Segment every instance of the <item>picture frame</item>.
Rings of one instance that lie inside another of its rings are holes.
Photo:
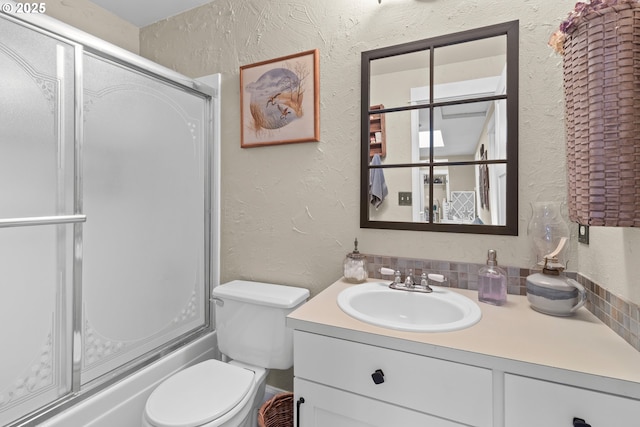
[[[319,122],[319,54],[318,49],[303,52],[240,67],[241,140],[241,147],[246,148],[305,142],[318,142],[320,137]]]

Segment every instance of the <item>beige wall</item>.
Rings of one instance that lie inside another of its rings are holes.
[[[259,0],[249,0],[241,3],[215,2],[141,29],[141,55],[193,77],[221,71],[223,112],[222,127],[222,279],[249,278],[308,287],[315,294],[341,276],[341,262],[357,235],[362,252],[484,263],[487,248],[497,249],[502,264],[527,267],[535,260],[526,233],[530,201],[541,199],[564,199],[565,188],[561,61],[546,44],[549,35],[573,5],[573,1],[542,0],[532,3],[507,0],[451,2],[444,0],[426,2],[409,0],[326,1],[294,0],[266,3]],[[521,71],[520,140],[520,237],[508,237],[359,229],[359,191],[360,51],[516,19],[520,20]],[[320,50],[321,142],[245,149],[240,149],[239,92],[239,66],[316,48]]]
[[[48,0],[45,2],[46,8],[46,14],[52,17],[134,53],[139,54],[139,28],[97,5],[87,0]],[[25,1],[19,1],[19,3],[28,3]]]
[[[223,128],[222,272],[223,281],[238,278],[258,279],[308,287],[315,294],[341,276],[341,260],[350,249],[353,238],[358,236],[363,252],[483,263],[487,248],[496,248],[504,265],[530,267],[535,260],[526,232],[532,200],[566,200],[561,60],[546,44],[549,36],[574,5],[574,0],[541,0],[534,2],[514,2],[510,0],[419,1],[399,0],[345,2],[341,0],[314,1],[296,0],[266,3],[260,0],[250,0],[239,3],[217,1],[140,30],[142,55],[193,77],[222,72]],[[520,160],[519,236],[512,237],[359,229],[359,141],[360,51],[516,19],[520,20]],[[240,149],[239,94],[239,66],[315,48],[319,48],[321,59],[321,142],[246,149]],[[600,229],[593,227],[589,247],[572,242],[569,268],[580,271],[614,292],[640,303],[640,263],[629,261],[640,254],[640,229]]]

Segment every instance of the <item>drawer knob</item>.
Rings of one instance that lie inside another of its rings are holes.
[[[585,420],[575,417],[573,419],[573,426],[576,427],[591,427],[591,425],[586,423]]]
[[[382,370],[381,369],[377,369],[371,376],[375,384],[380,384],[384,382],[384,374]]]

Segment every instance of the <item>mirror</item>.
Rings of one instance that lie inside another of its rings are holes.
[[[362,53],[361,192],[361,227],[488,234],[517,235],[518,197],[518,20],[506,23],[374,50]]]

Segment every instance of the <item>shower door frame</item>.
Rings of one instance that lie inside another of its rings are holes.
[[[63,411],[126,377],[190,342],[214,330],[212,312],[213,308],[209,298],[212,289],[219,284],[220,224],[219,212],[220,188],[220,131],[219,127],[220,105],[219,87],[211,87],[152,62],[51,18],[34,14],[13,14],[1,12],[2,18],[74,47],[74,86],[75,90],[74,109],[74,213],[70,215],[24,218],[14,218],[0,219],[0,228],[46,225],[73,224],[73,274],[71,370],[70,392],[50,403],[10,423],[6,427],[20,427],[39,423]],[[82,263],[83,223],[88,220],[83,211],[82,177],[83,117],[83,60],[86,52],[151,77],[186,92],[197,94],[205,101],[204,146],[204,216],[205,220],[204,229],[204,324],[127,363],[88,383],[81,385],[82,343]]]

